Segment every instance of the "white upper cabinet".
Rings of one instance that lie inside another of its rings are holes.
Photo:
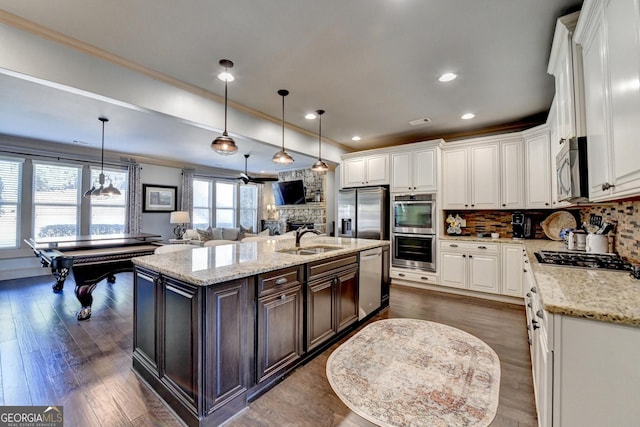
[[[442,154],[442,196],[444,209],[521,209],[525,207],[524,168],[524,150],[523,139],[518,133],[504,136],[478,139],[459,142],[444,148]]]
[[[499,177],[499,152],[497,143],[490,144],[480,144],[443,150],[443,208],[448,209],[496,209],[500,208]]]
[[[506,209],[521,209],[525,207],[524,176],[524,147],[523,140],[521,138],[511,141],[500,141],[501,185],[501,208]]]
[[[583,48],[584,58],[586,126],[589,179],[589,198],[593,201],[610,200],[640,195],[640,163],[637,159],[637,140],[640,130],[640,8],[638,1],[587,0],[584,4],[582,14],[577,26],[575,39]]]
[[[443,176],[442,190],[443,204],[443,209],[468,209],[470,204],[468,198],[468,178],[469,174],[468,163],[468,151],[466,147],[457,147],[443,150],[442,156]]]
[[[552,206],[551,202],[552,164],[550,157],[550,138],[547,126],[541,126],[530,131],[524,132],[525,144],[525,183],[526,209],[551,208]]]
[[[471,209],[496,209],[500,208],[500,180],[499,147],[497,143],[483,144],[470,147],[469,155],[471,172],[469,185],[470,191],[470,198],[469,200]]]
[[[342,163],[342,187],[357,187],[364,186],[385,185],[389,185],[389,154],[386,153],[344,159]]]
[[[573,35],[580,11],[562,17],[557,20],[555,30],[550,58],[547,71],[555,77],[558,122],[559,126],[558,133],[560,138],[565,139],[584,135],[584,90],[582,72],[582,59],[580,47],[576,45],[573,39]]]
[[[551,208],[558,208],[570,206],[570,203],[565,201],[558,202],[556,169],[556,157],[563,145],[559,143],[560,140],[558,131],[557,100],[557,96],[554,96],[550,109],[546,125],[549,129],[550,141],[550,148],[549,169],[551,176]]]
[[[390,187],[392,192],[433,192],[437,191],[438,179],[438,147],[434,146],[429,148],[414,149],[410,151],[400,151],[391,153],[391,182]]]

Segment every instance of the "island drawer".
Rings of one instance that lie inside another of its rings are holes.
[[[298,266],[294,267],[278,270],[258,275],[258,295],[261,296],[296,286],[301,284],[301,267]]]
[[[347,255],[343,257],[324,260],[314,262],[307,265],[307,281],[312,281],[327,274],[331,274],[346,269],[346,268],[357,267],[357,254],[350,255]]]

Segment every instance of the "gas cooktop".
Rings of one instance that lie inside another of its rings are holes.
[[[630,271],[631,265],[618,256],[611,254],[578,253],[572,252],[540,251],[535,253],[536,258],[540,263],[563,266],[587,268],[591,268],[617,270]]]

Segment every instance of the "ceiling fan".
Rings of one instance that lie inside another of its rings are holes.
[[[245,162],[245,169],[244,173],[240,173],[240,177],[236,179],[243,180],[244,184],[253,183],[257,183],[274,182],[280,179],[277,177],[252,177],[248,175],[247,166],[247,162],[250,154],[244,154]]]

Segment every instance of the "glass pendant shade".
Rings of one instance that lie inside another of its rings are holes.
[[[285,150],[284,139],[285,126],[284,115],[284,98],[289,94],[288,90],[281,89],[277,92],[282,98],[282,146],[281,150],[274,154],[272,161],[278,164],[290,164],[294,162],[293,157]]]
[[[229,155],[233,154],[237,152],[238,148],[233,139],[225,132],[220,136],[215,139],[211,144],[211,147],[216,153],[224,155]]]
[[[282,164],[290,164],[294,162],[294,160],[292,156],[287,152],[284,149],[279,151],[272,157],[272,161],[275,163]]]
[[[97,200],[102,200],[121,195],[121,192],[110,182],[106,189],[105,186],[106,178],[104,172],[104,129],[105,123],[109,119],[104,117],[99,117],[99,119],[102,123],[102,133],[101,156],[101,171],[98,182],[99,186],[97,189],[95,184],[82,195],[86,198],[89,198]]]
[[[228,82],[233,80],[233,76],[228,73],[228,69],[233,67],[233,62],[229,60],[223,59],[218,62],[226,70],[218,77],[225,82],[224,113],[224,131],[222,135],[214,139],[214,140],[211,144],[211,148],[217,153],[223,155],[229,155],[237,153],[238,148],[233,139],[228,136],[227,127],[227,114],[228,92]]]
[[[318,160],[312,165],[311,170],[315,172],[323,172],[328,171],[329,168],[326,162],[321,159],[321,134],[322,124],[321,126],[322,115],[326,112],[323,110],[317,110],[316,112],[319,118],[319,131],[318,135],[319,139],[319,147]]]
[[[311,170],[315,172],[324,172],[328,171],[329,167],[328,167],[327,163],[320,159],[319,159],[312,165]]]

